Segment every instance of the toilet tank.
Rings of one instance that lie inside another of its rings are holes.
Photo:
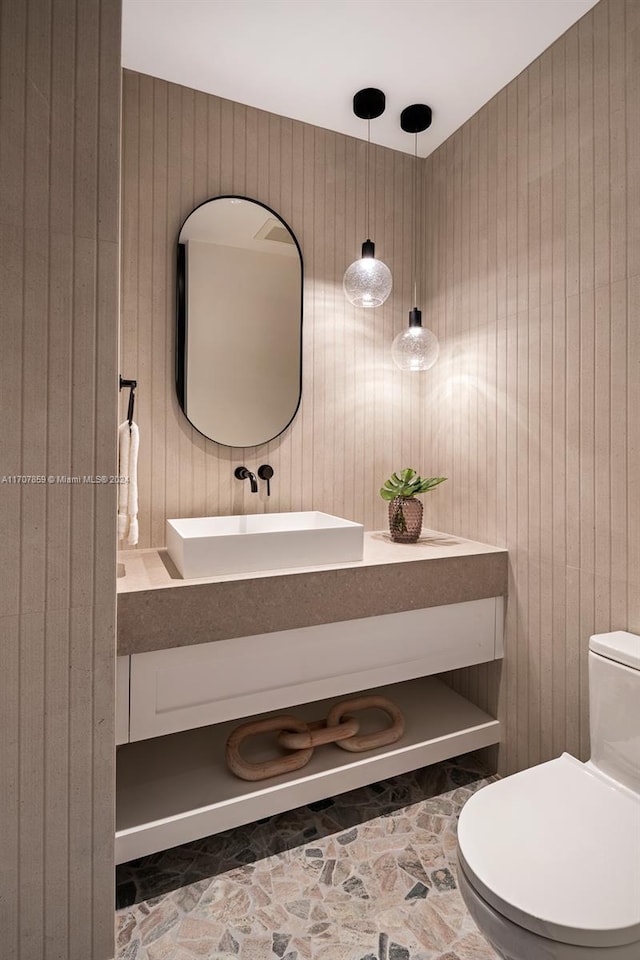
[[[591,763],[609,777],[640,794],[640,637],[621,631],[591,636],[589,651],[589,676]]]

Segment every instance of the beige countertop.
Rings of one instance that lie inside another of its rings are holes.
[[[320,624],[503,595],[507,593],[507,552],[501,548],[426,529],[417,544],[395,544],[385,532],[365,532],[363,561],[183,580],[165,550],[148,549],[121,551],[118,566],[118,654],[129,654]]]

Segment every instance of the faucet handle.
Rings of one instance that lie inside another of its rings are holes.
[[[267,485],[267,496],[270,496],[270,480],[274,475],[274,471],[270,464],[265,464],[260,466],[257,472],[259,478],[266,481]]]

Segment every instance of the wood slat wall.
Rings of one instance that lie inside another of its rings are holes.
[[[3,341],[0,359],[2,477],[115,475],[119,236],[120,2],[112,0],[0,0],[0,280]],[[89,484],[0,483],[0,650],[0,950],[3,960],[106,960],[113,957],[113,804],[115,581],[115,487]]]
[[[497,707],[507,727],[500,766],[507,772],[530,766],[567,750],[584,759],[589,753],[587,652],[589,635],[617,628],[640,632],[640,16],[638,0],[603,0],[450,138],[425,163],[426,316],[441,339],[443,356],[427,381],[426,446],[451,479],[434,505],[439,528],[505,546],[510,552],[511,578],[504,668],[475,668],[456,682],[478,702]]]
[[[123,208],[121,366],[124,375],[138,379],[136,414],[141,433],[139,470],[140,546],[165,545],[165,518],[314,508],[364,522],[369,529],[384,526],[385,506],[377,491],[390,472],[408,465],[437,473],[441,466],[423,453],[423,382],[401,373],[392,364],[389,345],[408,319],[411,280],[413,157],[372,146],[371,228],[378,255],[388,263],[394,276],[394,293],[384,307],[368,311],[352,308],[341,290],[344,270],[359,254],[365,235],[365,169],[366,143],[125,70],[123,106]],[[228,193],[247,195],[270,205],[289,223],[302,246],[304,262],[303,388],[301,408],[291,426],[275,441],[252,449],[226,448],[203,438],[192,428],[178,407],[174,390],[175,252],[179,227],[192,208],[209,197]],[[233,479],[234,466],[245,463],[253,470],[266,461],[275,468],[271,499],[249,493],[246,484]]]

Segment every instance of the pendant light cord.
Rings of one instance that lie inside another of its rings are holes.
[[[369,179],[370,157],[370,130],[371,118],[368,116],[367,121],[368,125],[367,140],[366,167],[366,216],[367,220],[366,227],[366,238],[370,240],[370,194]]]

